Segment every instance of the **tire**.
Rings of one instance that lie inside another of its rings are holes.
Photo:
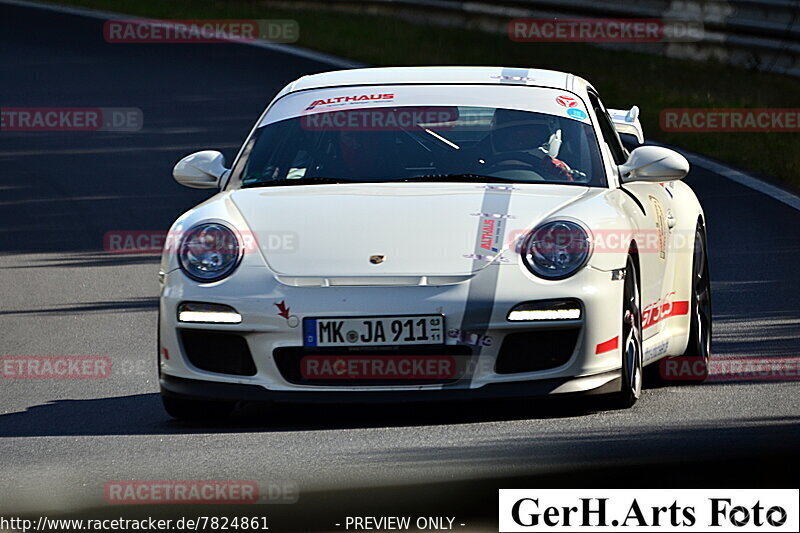
[[[665,359],[669,361],[678,361],[678,368],[692,368],[690,377],[682,376],[671,379],[660,372],[658,378],[662,384],[699,384],[704,382],[708,376],[711,355],[712,329],[712,310],[706,234],[702,225],[699,222],[696,231],[692,267],[692,288],[690,306],[690,327],[689,338],[686,350],[682,355]],[[688,365],[682,365],[681,362],[692,363]],[[662,366],[659,361],[658,368]]]
[[[230,402],[225,402],[205,400],[194,400],[161,395],[162,403],[167,413],[173,418],[184,421],[195,422],[218,422],[226,420],[233,410],[235,404]]]
[[[633,406],[641,396],[643,379],[642,319],[641,300],[637,271],[633,258],[629,257],[627,261],[624,290],[623,289],[621,352],[622,363],[621,382],[621,391],[615,395],[613,404],[619,408],[628,408]]]

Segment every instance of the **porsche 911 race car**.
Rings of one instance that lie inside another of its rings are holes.
[[[661,146],[640,146],[629,152],[620,136],[638,146],[644,141],[637,110],[606,110],[596,90],[584,79],[555,71],[500,68],[427,67],[354,69],[306,76],[289,84],[268,104],[229,169],[221,153],[207,150],[186,157],[174,167],[175,180],[188,187],[221,189],[219,193],[182,215],[171,228],[162,256],[159,331],[159,369],[162,398],[170,416],[194,420],[227,415],[237,401],[310,402],[393,402],[525,397],[569,393],[606,393],[623,406],[633,405],[641,394],[645,366],[669,357],[687,357],[704,368],[710,355],[711,309],[704,213],[692,189],[681,181],[690,168],[684,156]]]

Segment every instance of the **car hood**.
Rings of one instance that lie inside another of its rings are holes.
[[[470,275],[490,264],[490,260],[476,261],[474,255],[481,255],[481,238],[486,237],[487,217],[497,218],[492,226],[504,230],[494,243],[495,250],[486,252],[485,256],[497,256],[506,248],[513,247],[514,239],[549,214],[576,200],[589,191],[586,187],[544,184],[485,185],[456,183],[378,183],[288,186],[232,190],[230,197],[244,218],[271,270],[282,276],[315,277],[454,276]],[[482,213],[488,206],[503,206],[491,213]],[[376,265],[370,258],[383,255],[383,260]]]

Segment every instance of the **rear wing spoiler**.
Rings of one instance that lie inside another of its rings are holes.
[[[608,109],[608,111],[616,130],[620,134],[625,134],[634,136],[640,145],[644,142],[644,133],[639,118],[639,109],[636,105],[629,110]]]

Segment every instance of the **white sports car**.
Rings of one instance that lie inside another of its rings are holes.
[[[228,170],[221,153],[205,150],[182,159],[173,170],[176,181],[191,187],[220,189],[219,193],[181,216],[173,225],[162,257],[159,332],[159,382],[166,411],[175,418],[198,419],[227,415],[237,401],[310,402],[391,402],[523,397],[567,393],[611,393],[622,406],[631,406],[641,394],[645,366],[667,357],[690,357],[703,370],[710,354],[711,310],[704,213],[693,191],[681,181],[690,168],[684,156],[660,146],[641,146],[629,152],[620,141],[620,133],[641,145],[643,137],[636,106],[629,111],[606,110],[593,86],[575,75],[545,70],[494,68],[428,67],[356,69],[306,76],[287,85],[267,107]]]

